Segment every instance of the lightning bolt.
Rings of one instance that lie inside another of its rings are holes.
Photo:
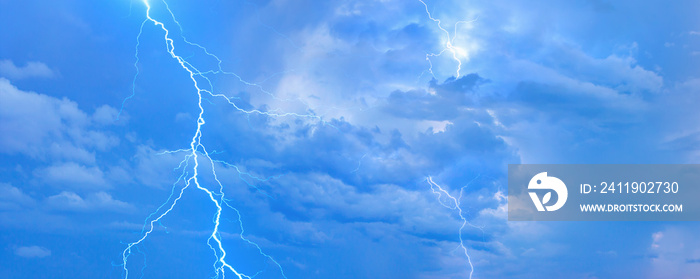
[[[224,185],[219,179],[216,172],[216,163],[236,170],[240,177],[246,184],[267,195],[248,180],[252,179],[261,182],[280,177],[260,178],[243,171],[236,166],[220,160],[215,160],[210,156],[217,151],[208,152],[205,146],[201,143],[202,133],[202,128],[205,124],[203,100],[210,101],[204,98],[203,93],[215,98],[222,98],[236,110],[246,114],[258,114],[274,117],[296,117],[313,119],[317,120],[325,125],[329,125],[319,116],[312,113],[308,114],[302,114],[290,112],[281,112],[277,110],[263,111],[256,109],[244,110],[235,103],[235,99],[214,91],[212,83],[207,74],[220,74],[231,75],[247,86],[254,87],[275,98],[278,98],[258,84],[246,81],[233,72],[226,72],[221,68],[222,61],[203,46],[190,41],[182,35],[182,27],[166,2],[162,1],[181,34],[182,41],[191,46],[198,48],[208,56],[218,60],[217,68],[201,72],[184,58],[176,53],[175,42],[171,37],[171,32],[163,22],[159,21],[151,16],[151,5],[147,0],[143,0],[146,10],[146,19],[142,22],[138,33],[134,66],[136,71],[132,84],[132,94],[123,100],[119,114],[120,116],[127,101],[135,96],[136,81],[139,74],[139,57],[138,52],[142,33],[145,25],[149,22],[158,27],[164,32],[164,40],[167,51],[173,59],[177,61],[181,68],[187,72],[198,97],[197,104],[199,111],[196,123],[197,128],[189,143],[189,148],[163,152],[160,154],[181,153],[186,154],[176,169],[182,169],[180,175],[172,187],[168,199],[146,218],[140,238],[134,242],[128,243],[122,254],[122,262],[123,274],[125,279],[129,278],[128,260],[134,249],[137,253],[142,253],[138,248],[153,232],[157,225],[162,226],[161,220],[173,210],[184,195],[186,189],[193,187],[203,192],[209,199],[216,209],[213,221],[213,228],[206,243],[212,251],[216,259],[213,265],[217,278],[225,278],[226,273],[232,273],[239,279],[251,279],[261,272],[251,275],[246,275],[235,268],[232,264],[227,261],[227,252],[223,246],[220,229],[223,207],[227,207],[235,211],[240,229],[240,239],[256,248],[260,254],[268,259],[278,267],[281,277],[287,278],[281,265],[271,256],[265,253],[259,245],[245,237],[242,216],[239,210],[232,206],[232,200],[226,198],[224,192]],[[199,175],[200,159],[204,162],[209,162],[217,190],[208,189],[200,184]],[[185,186],[178,186],[183,182]]]
[[[465,51],[460,48],[454,45],[454,41],[456,37],[458,28],[459,25],[469,23],[475,21],[476,19],[469,21],[459,21],[454,24],[454,31],[452,35],[450,33],[447,29],[443,28],[441,20],[433,17],[431,13],[427,4],[423,0],[419,0],[424,6],[429,19],[436,23],[439,29],[445,34],[444,47],[440,52],[436,53],[430,53],[426,54],[426,60],[429,64],[429,68],[427,71],[435,78],[431,57],[437,57],[441,56],[444,52],[450,52],[452,55],[452,59],[457,63],[456,76],[459,79],[462,65],[462,61],[458,58],[459,52]],[[424,71],[421,76],[426,72]]]
[[[459,216],[462,221],[459,231],[459,237],[460,243],[458,248],[461,248],[467,260],[470,269],[469,278],[471,279],[473,275],[474,271],[474,267],[472,263],[471,258],[465,245],[463,239],[462,232],[467,225],[476,227],[469,222],[468,222],[461,207],[461,201],[463,194],[464,190],[471,182],[461,188],[460,189],[460,193],[458,199],[448,193],[445,189],[433,181],[432,177],[428,176],[425,180],[429,183],[432,192],[438,196],[438,202],[443,206],[449,209],[457,211]],[[471,180],[474,181],[478,176]]]

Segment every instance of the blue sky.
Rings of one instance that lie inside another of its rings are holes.
[[[692,222],[507,222],[507,165],[517,163],[698,163],[700,138],[698,103],[700,99],[700,23],[698,3],[690,1],[527,1],[271,1],[174,1],[167,4],[178,22],[174,21],[162,1],[151,1],[150,16],[167,27],[177,55],[204,74],[194,79],[219,97],[202,92],[203,124],[200,137],[198,179],[204,190],[223,193],[230,208],[223,205],[218,234],[232,268],[256,278],[285,278],[315,278],[468,278],[472,270],[460,246],[459,232],[462,221],[454,203],[432,192],[428,177],[455,197],[465,187],[458,205],[469,224],[461,232],[473,266],[473,278],[696,278],[700,272],[700,242],[695,235],[700,227]],[[187,151],[198,127],[198,93],[186,71],[168,52],[163,30],[147,20],[146,7],[142,1],[0,1],[0,173],[0,274],[8,278],[125,278],[122,254],[172,202],[194,172],[194,160]],[[153,233],[132,249],[127,264],[130,278],[203,278],[216,276],[216,253],[207,245],[217,210],[205,191],[189,185],[173,210],[154,224]],[[265,254],[240,237],[256,243]],[[199,44],[219,60],[189,42]]]

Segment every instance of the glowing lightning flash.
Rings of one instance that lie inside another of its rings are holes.
[[[446,29],[442,27],[442,23],[440,19],[434,18],[430,12],[427,4],[423,0],[419,0],[424,6],[429,19],[437,23],[438,28],[445,33],[446,37],[444,44],[444,48],[438,53],[432,53],[426,54],[426,60],[428,61],[430,68],[427,70],[434,78],[435,76],[432,69],[433,65],[430,57],[436,57],[440,56],[447,51],[451,52],[453,60],[457,61],[456,78],[459,78],[462,65],[462,61],[460,60],[458,56],[466,56],[466,51],[461,48],[454,45],[454,41],[456,37],[457,33],[458,25],[464,23],[468,23],[476,20],[466,21],[459,21],[454,24],[454,33],[452,36]]]
[[[136,78],[139,73],[137,64],[139,60],[138,53],[139,42],[145,23],[150,22],[164,31],[164,39],[167,51],[189,75],[197,94],[199,112],[197,120],[197,128],[189,144],[189,148],[165,152],[167,153],[188,152],[178,168],[182,168],[182,173],[174,184],[170,195],[166,201],[151,214],[147,218],[141,233],[141,238],[134,242],[129,243],[122,253],[122,263],[124,278],[129,278],[129,271],[127,263],[133,249],[140,253],[138,246],[153,232],[155,227],[166,215],[172,211],[183,196],[186,189],[193,185],[207,195],[212,203],[216,208],[216,213],[213,219],[214,227],[207,241],[208,246],[212,249],[216,258],[214,265],[217,278],[224,278],[227,271],[232,273],[239,279],[256,277],[244,274],[233,267],[226,259],[227,253],[223,246],[219,230],[222,211],[224,205],[234,210],[237,214],[241,232],[239,237],[247,243],[256,247],[259,253],[271,261],[277,266],[282,277],[287,278],[280,264],[267,254],[255,243],[244,237],[243,225],[240,212],[230,204],[230,200],[224,197],[223,185],[217,176],[214,163],[221,163],[227,166],[233,166],[239,174],[261,181],[265,181],[240,170],[236,166],[220,161],[212,159],[201,141],[202,133],[202,127],[205,123],[202,93],[207,93],[213,97],[219,97],[223,98],[238,111],[248,114],[263,114],[269,116],[289,116],[313,118],[323,121],[319,116],[311,114],[307,115],[292,113],[279,113],[271,111],[264,112],[256,109],[250,110],[245,110],[237,106],[230,97],[220,94],[215,94],[210,79],[204,74],[214,74],[219,73],[233,75],[246,85],[257,87],[266,93],[272,95],[256,84],[247,82],[234,73],[224,72],[221,68],[221,60],[200,45],[190,42],[183,35],[182,40],[188,44],[199,48],[219,62],[219,69],[203,72],[198,70],[184,58],[176,54],[174,41],[170,36],[170,32],[163,23],[151,17],[151,6],[147,0],[143,0],[146,10],[146,18],[141,25],[137,38],[136,53],[136,73],[132,87],[132,95],[125,99],[124,103],[134,96]],[[218,186],[218,191],[213,191],[200,185],[199,176],[199,163],[200,155],[211,164],[212,175]],[[182,28],[167,4],[163,1],[173,20],[182,32]],[[209,90],[201,87],[197,77],[203,78],[207,83]],[[177,191],[177,185],[180,181],[184,181],[184,186]],[[188,172],[189,162],[193,162],[192,173]]]
[[[451,195],[439,185],[433,181],[432,177],[428,176],[426,180],[430,185],[432,192],[438,196],[438,200],[440,204],[449,209],[457,211],[462,222],[461,226],[459,230],[459,237],[460,243],[459,247],[463,250],[465,256],[466,256],[470,269],[469,278],[471,279],[474,272],[474,267],[472,263],[471,258],[465,245],[462,236],[462,232],[467,225],[473,226],[467,220],[461,207],[461,200],[464,189],[469,183],[465,186],[460,189],[460,194],[459,198],[455,198],[455,197]],[[446,198],[447,204],[443,199],[443,195],[445,200]]]

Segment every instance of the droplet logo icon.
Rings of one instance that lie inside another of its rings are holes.
[[[547,172],[542,172],[535,175],[530,181],[528,185],[528,190],[551,190],[543,195],[542,199],[540,199],[535,191],[529,191],[529,194],[538,211],[555,211],[561,208],[566,202],[568,195],[568,191],[565,184],[560,179],[551,176],[547,176]],[[556,192],[557,196],[557,201],[552,205],[547,205],[551,199],[552,191]]]

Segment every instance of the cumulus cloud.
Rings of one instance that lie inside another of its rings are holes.
[[[400,225],[402,229],[412,233],[439,232],[446,230],[451,225],[457,225],[453,222],[439,222],[438,220],[445,217],[442,209],[434,202],[433,197],[428,191],[404,189],[396,185],[374,185],[369,189],[361,191],[355,186],[345,184],[341,181],[323,174],[294,175],[290,174],[278,180],[285,193],[281,194],[289,200],[285,204],[288,210],[293,210],[300,213],[309,210],[321,215],[313,218],[325,218],[329,216],[341,217],[347,222],[380,222],[384,221]]]
[[[34,77],[49,78],[55,76],[54,71],[50,69],[47,65],[41,62],[28,62],[23,66],[19,67],[15,65],[13,61],[9,60],[0,60],[0,76],[2,76],[11,79],[22,79]]]
[[[400,117],[422,120],[444,120],[453,119],[464,113],[459,109],[468,106],[474,106],[477,97],[474,92],[478,85],[486,81],[477,74],[470,74],[457,79],[451,78],[442,83],[432,80],[427,91],[422,89],[416,89],[405,92],[397,91],[392,92],[386,101],[385,110],[391,114]]]
[[[31,206],[35,205],[35,200],[20,189],[8,184],[4,183],[0,183],[0,210],[18,210],[24,207]]]
[[[35,175],[40,178],[42,182],[50,186],[60,188],[83,189],[100,189],[109,188],[110,186],[104,178],[104,173],[96,166],[85,166],[72,162],[61,163],[35,170]]]
[[[106,105],[102,105],[96,109],[92,116],[92,119],[96,124],[103,125],[113,124],[116,120],[119,112],[118,110],[110,106]],[[125,122],[120,122],[123,123]]]
[[[48,197],[46,202],[50,208],[58,210],[71,211],[93,211],[97,210],[102,211],[127,212],[135,210],[134,206],[128,203],[114,199],[111,195],[105,192],[98,192],[91,194],[84,198],[73,192],[64,191],[57,195]]]
[[[95,161],[93,150],[104,151],[118,144],[118,138],[105,132],[93,129],[93,121],[89,115],[78,108],[76,103],[65,98],[60,99],[37,93],[23,91],[14,86],[6,79],[0,77],[0,153],[11,154],[22,154],[41,159],[66,159],[89,163]],[[101,107],[93,118],[100,123],[104,122],[105,116],[113,114],[113,109]]]
[[[44,247],[38,246],[20,246],[22,247],[17,247],[14,252],[17,256],[25,258],[43,258],[47,257],[51,255],[51,251],[48,249]]]
[[[650,239],[651,244],[649,250],[650,271],[649,278],[693,278],[700,274],[700,259],[700,242],[695,236],[695,230],[690,230],[686,227],[672,226],[651,234]],[[693,225],[694,229],[698,227]]]
[[[663,85],[663,79],[660,74],[640,66],[633,55],[638,49],[638,44],[633,42],[628,48],[628,53],[618,54],[611,54],[603,58],[596,58],[582,51],[579,46],[569,43],[554,43],[545,50],[548,54],[540,63],[545,67],[556,71],[551,73],[533,72],[527,76],[540,76],[540,78],[553,78],[559,75],[583,82],[612,89],[621,94],[641,95],[647,92],[660,93]],[[551,80],[556,81],[561,78]]]

